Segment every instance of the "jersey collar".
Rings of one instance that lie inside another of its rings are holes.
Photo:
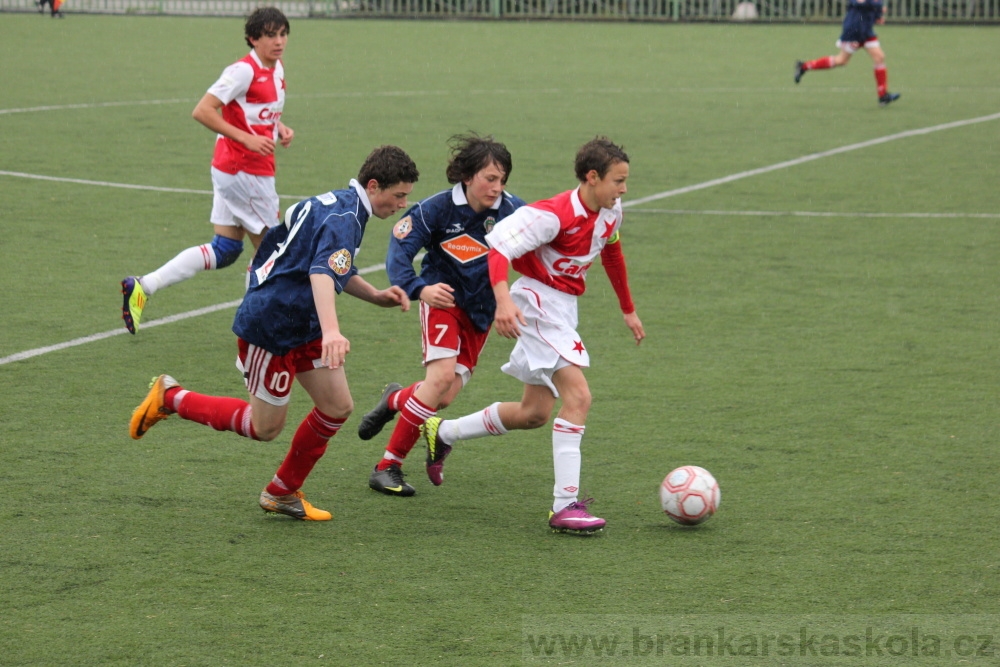
[[[575,215],[579,217],[587,217],[590,213],[580,198],[579,191],[580,193],[580,185],[577,188],[573,190],[570,199]]]
[[[352,178],[349,185],[354,188],[357,193],[358,193],[359,199],[367,211],[370,217],[372,214],[372,207],[366,191],[357,180]]]
[[[274,68],[269,68],[263,65],[262,61],[258,55],[255,50],[251,50],[250,55],[256,64],[258,68],[266,70],[272,69]]]
[[[468,205],[468,200],[462,183],[461,182],[454,185],[452,192],[453,203],[457,206]],[[491,210],[499,210],[503,197],[504,190],[500,194],[489,208]]]

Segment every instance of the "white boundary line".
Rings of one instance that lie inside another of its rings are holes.
[[[0,358],[0,365],[31,358],[37,356],[85,344],[128,333],[123,327],[79,338],[53,345],[29,350]],[[241,303],[242,299],[218,304],[154,320],[150,320],[142,324],[142,329],[146,329],[176,322],[227,309],[236,307]],[[359,269],[358,273],[364,275],[386,269],[383,263]]]
[[[708,93],[713,94],[802,94],[804,89],[787,86],[771,87],[680,87],[628,88],[544,88],[532,90],[516,89],[480,89],[462,90],[462,96],[479,95],[528,94],[573,95],[614,94],[667,95]],[[170,98],[155,100],[129,100],[89,103],[79,103],[0,109],[0,116],[51,111],[76,110],[137,106],[151,106],[177,104],[195,104],[199,98]],[[449,90],[402,90],[398,91],[349,91],[306,93],[291,93],[287,99],[323,99],[336,98],[343,99],[453,96],[456,92]],[[972,88],[957,86],[940,86],[936,87],[906,88],[906,92],[910,94],[917,92],[945,94],[957,94],[969,89],[979,92],[1000,91],[996,86],[979,86]],[[869,90],[869,86],[832,86],[809,89],[808,94],[831,93],[838,94]]]
[[[623,207],[630,207],[712,187],[772,172],[817,160],[898,140],[1000,119],[1000,112],[990,115],[906,131],[840,147],[763,167],[692,185],[663,192],[623,203]],[[55,345],[26,351],[0,358],[1,365],[80,345],[125,333],[122,328],[76,339]],[[145,328],[182,320],[238,305],[239,300],[195,310],[147,322]],[[384,263],[360,269],[359,273],[366,274],[384,269]],[[161,190],[165,189],[145,186],[130,186],[123,184],[107,184],[111,186]],[[70,182],[80,182],[75,179],[61,179],[53,177],[35,177],[50,180],[66,180]],[[34,177],[14,172],[0,172],[0,174]],[[171,189],[165,191],[178,192],[203,192]],[[96,184],[101,182],[85,182]]]
[[[20,172],[0,170],[0,176],[7,176],[30,179],[87,185],[158,192],[209,195],[213,195],[214,191],[143,185],[91,180],[65,177],[58,177]],[[312,195],[278,195],[282,199],[294,199],[298,201],[307,198]]]
[[[652,195],[627,202],[623,206],[634,206],[678,195],[705,189],[755,176],[773,172],[825,158],[906,138],[925,135],[940,131],[958,128],[1000,119],[1000,112],[990,115],[906,131],[840,147],[763,167],[734,174],[724,177]]]
[[[696,210],[674,209],[638,209],[631,212],[632,215],[639,214],[697,215],[720,216],[787,217],[807,217],[830,218],[840,217],[861,218],[905,218],[928,219],[959,219],[966,218],[989,219],[1000,219],[1000,213],[927,213],[909,212],[891,213],[869,212],[827,212],[805,211],[760,211],[738,210]]]

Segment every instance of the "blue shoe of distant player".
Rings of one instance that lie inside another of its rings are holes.
[[[121,280],[121,291],[123,298],[122,316],[128,331],[134,335],[138,330],[143,310],[147,302],[147,298],[138,277],[131,276]]]
[[[888,93],[888,92],[879,98],[879,105],[883,107],[888,105],[901,97],[899,93]]]

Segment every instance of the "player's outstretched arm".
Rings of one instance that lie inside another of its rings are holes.
[[[644,328],[635,311],[631,313],[625,314],[624,317],[625,324],[629,327],[637,344],[640,344],[645,337]]]
[[[335,303],[336,297],[336,288],[333,279],[327,275],[321,274],[311,274],[310,279],[314,302],[322,332],[322,363],[331,370],[341,367],[350,349],[350,343],[340,332]]]
[[[410,309],[410,300],[403,289],[394,285],[382,291],[376,288],[360,276],[356,274],[349,279],[344,288],[345,292],[364,301],[386,308],[398,306],[404,313]]]

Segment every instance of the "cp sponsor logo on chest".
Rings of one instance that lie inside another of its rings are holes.
[[[592,262],[580,263],[568,258],[563,257],[554,261],[552,266],[554,271],[560,274],[575,277],[583,276],[592,264]]]

